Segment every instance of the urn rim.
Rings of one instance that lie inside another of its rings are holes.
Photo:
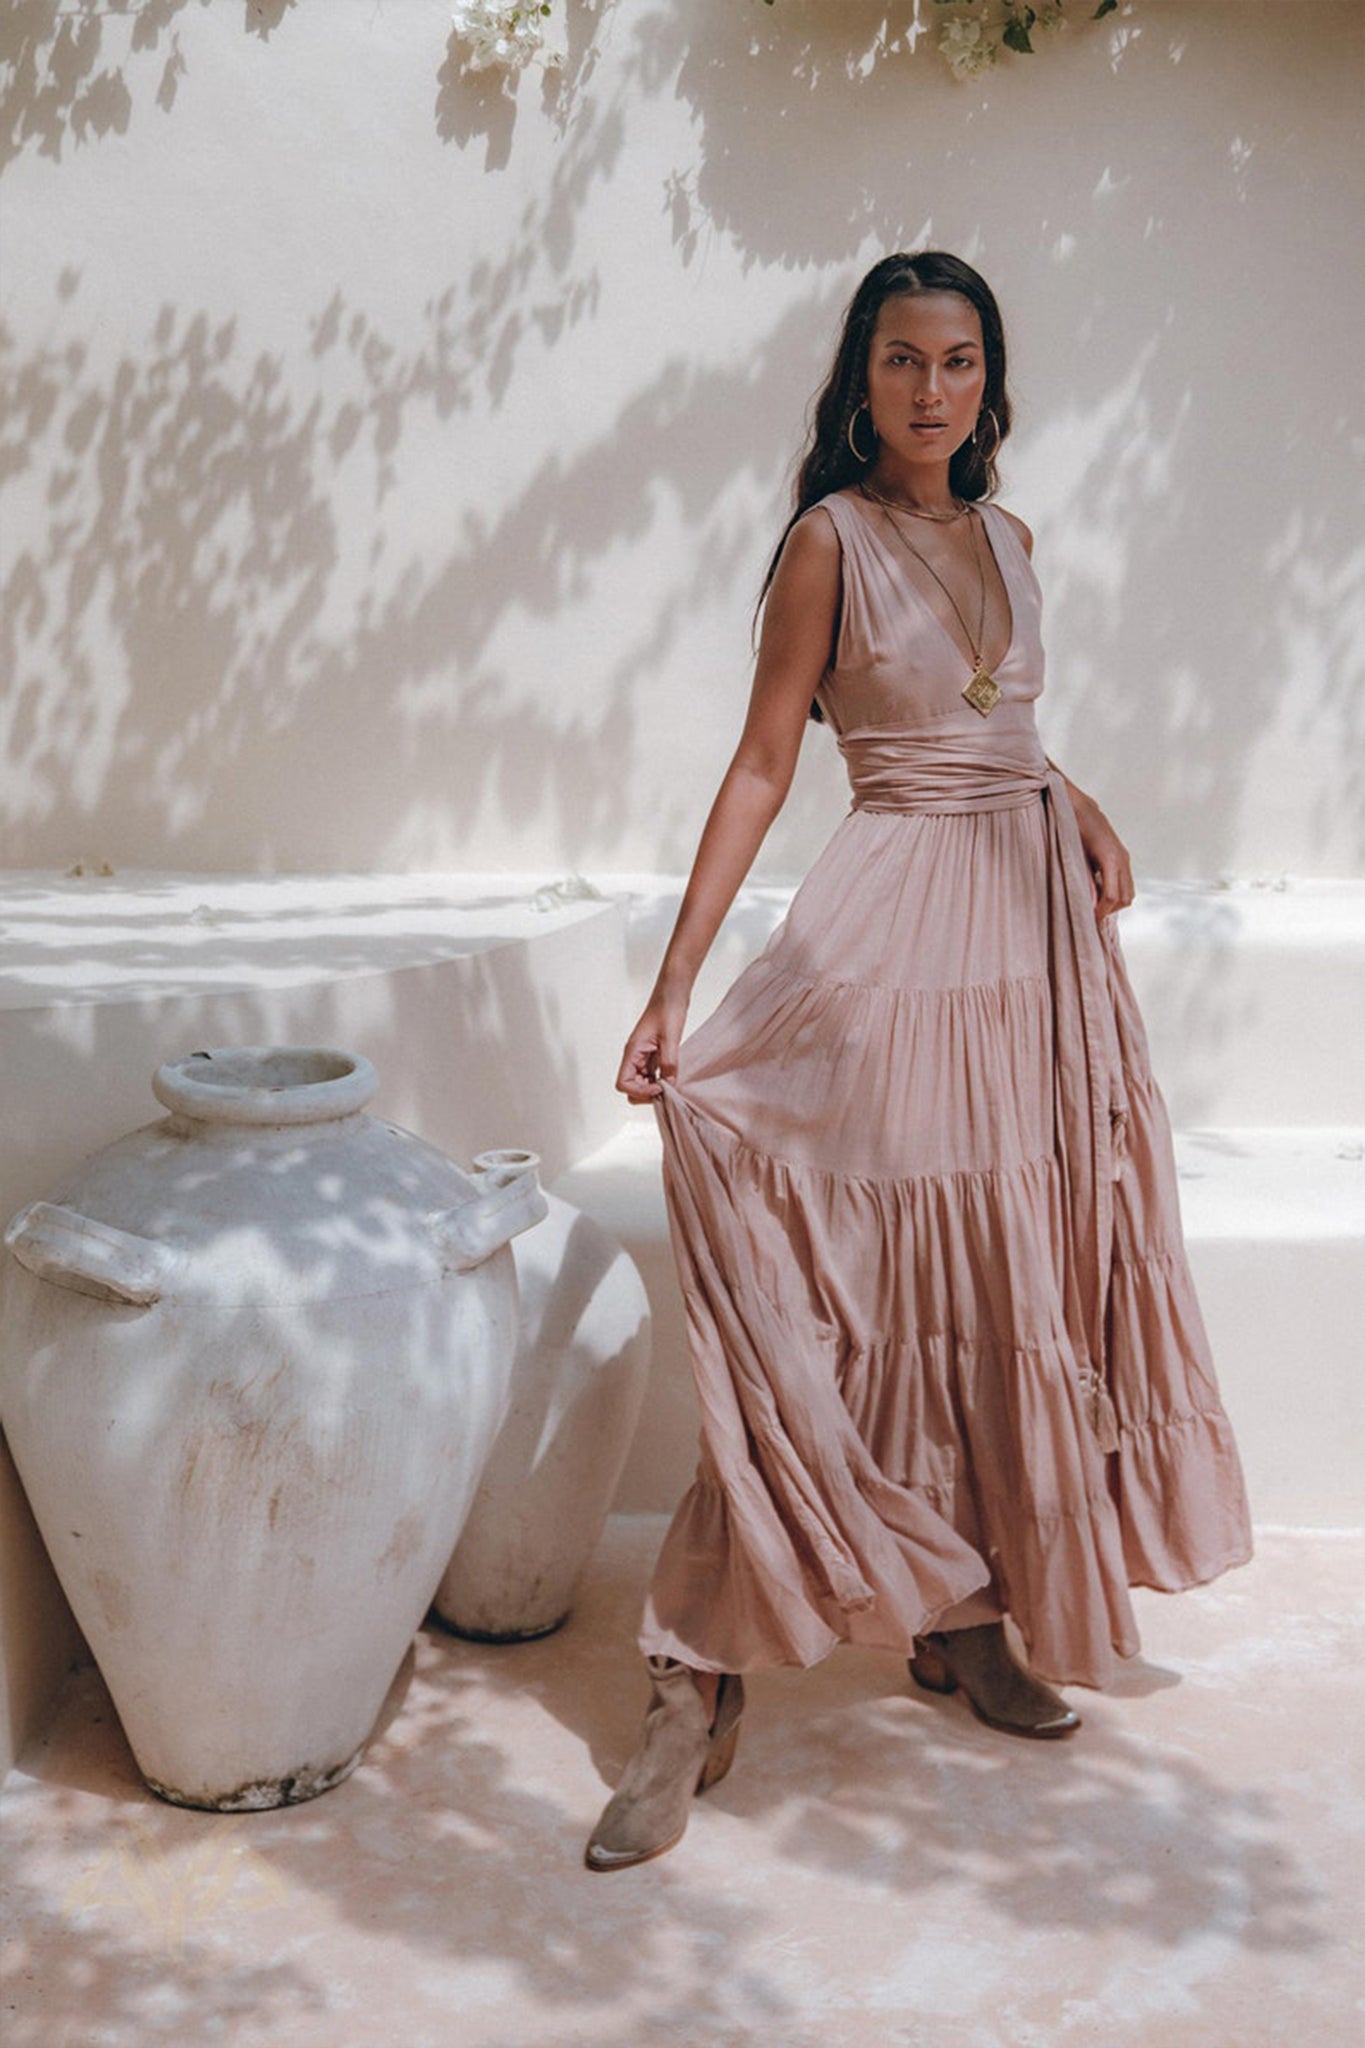
[[[214,1047],[157,1065],[150,1084],[157,1100],[174,1113],[209,1123],[237,1125],[300,1125],[337,1119],[361,1111],[377,1092],[378,1076],[373,1064],[362,1055],[331,1047],[269,1045]]]

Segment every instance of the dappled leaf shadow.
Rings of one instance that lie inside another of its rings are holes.
[[[25,360],[0,336],[0,390],[12,423],[3,458],[17,480],[44,432],[63,450],[46,486],[51,515],[45,538],[18,553],[0,601],[0,648],[17,682],[5,713],[12,806],[52,823],[51,853],[69,856],[74,828],[88,847],[153,846],[200,867],[240,846],[244,819],[253,822],[259,863],[268,865],[325,723],[332,804],[315,857],[319,865],[355,866],[355,818],[377,775],[391,786],[392,865],[412,839],[443,829],[460,846],[488,812],[545,817],[571,861],[624,840],[632,820],[632,776],[647,682],[703,597],[732,585],[751,544],[720,489],[743,464],[766,483],[774,460],[754,403],[766,357],[783,358],[809,326],[803,311],[780,320],[746,364],[709,370],[680,357],[663,363],[602,437],[574,457],[548,452],[524,488],[486,520],[469,516],[445,557],[386,566],[384,596],[363,578],[349,618],[335,619],[351,577],[331,500],[346,466],[368,461],[381,500],[408,416],[463,407],[484,349],[503,345],[477,322],[453,328],[447,298],[432,305],[430,342],[406,357],[334,297],[316,323],[314,354],[344,351],[355,373],[345,396],[290,392],[281,357],[238,358],[234,322],[162,313],[153,350],[88,378],[81,344],[54,345]],[[605,649],[593,711],[554,701],[490,665],[490,647],[509,606],[546,618],[587,589],[609,550],[652,527],[659,479],[667,478],[695,538],[659,606],[621,619],[622,636]],[[681,790],[657,824],[680,843],[695,832],[695,799]],[[124,684],[117,693],[91,642],[112,629]]]
[[[176,22],[191,0],[12,0],[0,25],[0,172],[27,147],[58,161],[73,149],[128,131],[140,99],[145,107],[155,79],[154,104],[164,115],[172,112],[187,65]],[[267,41],[297,0],[239,0],[244,33]],[[201,9],[215,0],[196,0]]]
[[[1193,1956],[1267,1954],[1310,1961],[1328,1946],[1329,1902],[1272,1794],[1222,1778],[1198,1739],[1155,1741],[1143,1729],[1148,1683],[1068,1745],[1011,1744],[974,1723],[958,1701],[911,1696],[903,1661],[883,1652],[841,1651],[811,1671],[754,1673],[738,1761],[672,1855],[610,1883],[581,1870],[582,1839],[636,1742],[646,1689],[632,1641],[649,1546],[617,1524],[560,1634],[517,1646],[479,1645],[432,1633],[419,1637],[415,1671],[357,1774],[307,1807],[231,1820],[173,1812],[138,1797],[126,1752],[92,1675],[73,1695],[53,1740],[24,1761],[36,1785],[7,1795],[14,1873],[28,1900],[24,1965],[42,1975],[71,1925],[71,1901],[122,1845],[147,1865],[139,1914],[105,1884],[77,1924],[92,1929],[108,2015],[138,2021],[140,2043],[176,2039],[171,2024],[145,2005],[147,1955],[165,1940],[150,1909],[178,1870],[190,1910],[182,1958],[163,1960],[171,1986],[196,1985],[208,1942],[250,1943],[252,1927],[338,1926],[372,1957],[382,1942],[413,1980],[459,1968],[496,1970],[502,1995],[613,2044],[638,2040],[644,2011],[663,2040],[816,2043],[829,2020],[809,2003],[831,1963],[811,1937],[806,1900],[819,1898],[826,1934],[852,1942],[854,1910],[875,1918],[888,1960],[919,1930],[943,1938],[948,1899],[998,1954],[1029,1957],[1043,1983],[1064,1954],[1074,1991],[1078,1942],[1103,1976],[1127,1957],[1178,1980]],[[256,1982],[265,2016],[315,2010],[336,1985],[325,1947],[289,1940]],[[236,1870],[234,1886],[210,1899],[212,1875]],[[236,1921],[268,1897],[274,1921]],[[744,1883],[733,1882],[739,1841],[747,1843]],[[845,1977],[857,2011],[869,1989]]]
[[[437,70],[435,128],[452,148],[514,148],[518,122],[550,122],[559,140],[508,241],[432,287],[418,340],[399,339],[338,280],[315,312],[302,374],[289,335],[265,350],[242,341],[238,319],[165,305],[150,347],[94,369],[75,269],[61,278],[54,338],[27,352],[6,335],[0,381],[10,422],[0,455],[11,489],[45,493],[47,532],[16,555],[0,608],[0,648],[15,680],[7,703],[8,809],[30,859],[65,862],[79,852],[224,865],[293,865],[293,792],[324,729],[334,803],[311,827],[314,865],[438,865],[462,860],[484,824],[544,832],[572,859],[607,864],[640,833],[635,782],[657,790],[650,687],[702,612],[737,602],[757,573],[805,395],[817,383],[842,296],[869,250],[945,239],[988,269],[1006,302],[1021,268],[1046,270],[1050,290],[1016,347],[1020,416],[1006,493],[1038,526],[1052,665],[1043,728],[1072,773],[1109,797],[1142,871],[1218,873],[1252,836],[1244,815],[1285,747],[1339,733],[1341,772],[1304,797],[1324,845],[1364,849],[1365,705],[1358,626],[1365,581],[1340,477],[1305,495],[1298,447],[1317,433],[1317,397],[1300,383],[1256,442],[1258,497],[1246,499],[1247,391],[1276,383],[1275,327],[1239,336],[1239,378],[1211,378],[1219,312],[1260,250],[1261,216],[1243,204],[1265,158],[1245,118],[1189,100],[1196,58],[1152,25],[1128,47],[1169,70],[1172,111],[1156,160],[1147,129],[1080,95],[1063,150],[1031,155],[1029,178],[982,188],[1008,133],[1027,134],[1034,77],[1094,67],[1108,27],[970,87],[955,87],[932,51],[911,48],[914,6],[869,8],[848,21],[806,1],[677,10],[650,0],[640,8],[569,6],[566,68],[507,88],[461,69],[453,40]],[[695,145],[676,159],[657,192],[684,269],[723,236],[757,269],[812,270],[812,287],[756,330],[743,362],[713,368],[686,342],[629,387],[594,441],[547,450],[518,487],[430,549],[394,546],[383,517],[404,484],[404,449],[428,429],[511,409],[520,356],[601,317],[603,281],[584,229],[621,174],[639,109],[675,92],[693,109]],[[609,621],[587,692],[550,691],[509,655],[520,615],[545,625],[593,608]],[[838,770],[817,743],[765,853],[773,868],[807,859],[838,816]],[[651,807],[652,865],[687,863],[705,793],[679,790]],[[1313,91],[1315,48],[1284,27],[1285,92]],[[1312,251],[1282,255],[1276,293],[1313,290]],[[1217,545],[1229,493],[1240,493],[1237,553]],[[1090,256],[1120,239],[1133,255],[1124,274]],[[1187,182],[1207,191],[1204,212],[1170,203]],[[643,548],[651,561],[648,597],[634,587]]]

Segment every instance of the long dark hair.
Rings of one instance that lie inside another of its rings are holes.
[[[971,437],[950,458],[949,483],[954,495],[972,502],[987,497],[1000,488],[995,458],[1011,428],[1012,412],[1006,385],[1006,348],[1002,319],[993,292],[977,271],[949,252],[931,250],[916,254],[896,253],[881,260],[864,276],[847,308],[832,368],[814,403],[810,437],[797,474],[793,510],[768,565],[759,599],[760,609],[772,583],[786,540],[797,520],[823,496],[861,480],[875,457],[875,442],[866,460],[856,457],[849,440],[849,427],[865,398],[869,347],[883,303],[892,296],[944,291],[959,294],[975,308],[980,322],[987,373],[981,403],[982,418],[993,412],[998,435],[987,422],[982,447]],[[818,705],[812,705],[811,717],[821,719]],[[863,439],[872,439],[864,422]]]

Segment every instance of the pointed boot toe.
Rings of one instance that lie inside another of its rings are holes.
[[[1001,1622],[917,1637],[909,1667],[914,1682],[927,1691],[949,1694],[961,1689],[974,1715],[991,1729],[1027,1738],[1049,1740],[1069,1736],[1082,1726],[1081,1717],[1054,1690],[1017,1663],[1010,1650]]]
[[[608,1871],[647,1861],[674,1847],[686,1830],[692,1798],[720,1780],[729,1768],[737,1745],[743,1701],[742,1679],[732,1674],[721,1675],[714,1718],[708,1723],[705,1707],[690,1668],[671,1659],[650,1658],[652,1694],[641,1743],[595,1827],[585,1850],[585,1864],[593,1871]]]

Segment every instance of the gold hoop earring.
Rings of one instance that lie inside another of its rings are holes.
[[[847,443],[856,461],[865,466],[874,459],[876,451],[875,444],[876,436],[874,427],[874,447],[870,454],[865,454],[857,447],[854,437],[854,429],[859,416],[864,412],[868,412],[870,420],[870,410],[864,400],[850,417],[846,433]]]
[[[978,418],[971,437],[973,449],[982,461],[988,463],[992,460],[999,449],[1003,438],[997,416],[992,408],[985,408]],[[982,449],[978,436],[982,419],[988,417],[990,421],[993,437],[989,450]]]

